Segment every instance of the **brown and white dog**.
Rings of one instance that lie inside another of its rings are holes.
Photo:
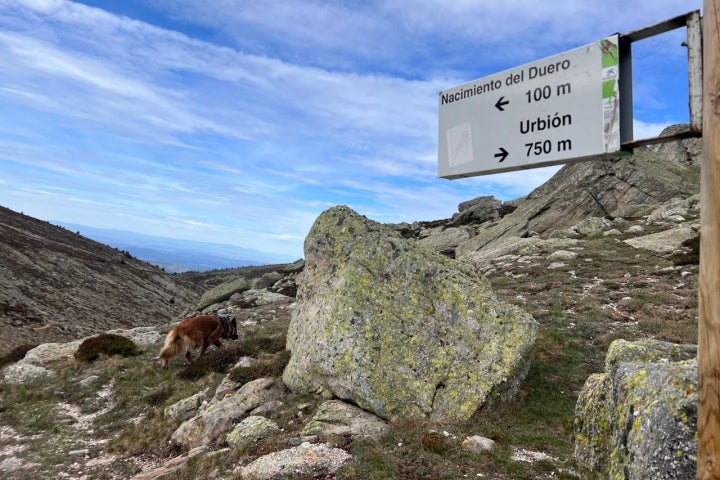
[[[212,314],[192,317],[184,320],[168,333],[164,346],[158,357],[163,368],[167,370],[169,360],[174,357],[185,354],[187,364],[193,364],[192,350],[201,346],[200,357],[204,354],[208,347],[212,344],[219,348],[221,347],[220,338],[238,340],[236,318],[228,320],[227,317]]]

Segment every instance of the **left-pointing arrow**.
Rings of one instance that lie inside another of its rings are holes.
[[[510,103],[509,100],[505,100],[505,97],[503,96],[496,102],[495,106],[498,110],[503,111],[504,111],[504,106],[509,104]]]
[[[499,162],[503,162],[505,160],[509,153],[502,147],[499,147],[499,153],[494,154],[494,157],[498,158],[499,156]]]

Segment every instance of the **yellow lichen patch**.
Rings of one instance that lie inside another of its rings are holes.
[[[356,214],[345,207],[336,207],[320,216],[306,239],[306,272],[299,283],[298,304],[288,333],[288,348],[294,352],[283,377],[291,389],[309,391],[323,385],[335,392],[353,396],[349,400],[386,418],[425,417],[467,419],[489,398],[497,394],[496,390],[512,390],[526,370],[528,356],[537,334],[537,324],[526,312],[498,301],[483,278],[447,258],[429,252],[403,239],[391,230]]]

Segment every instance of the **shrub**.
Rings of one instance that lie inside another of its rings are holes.
[[[248,331],[246,336],[237,342],[229,342],[223,343],[223,347],[219,349],[211,348],[203,356],[196,358],[197,353],[193,353],[194,363],[187,366],[178,372],[178,378],[188,380],[196,380],[211,372],[226,373],[243,356],[251,356],[256,357],[262,354],[272,354],[284,351],[286,342],[286,334],[278,335],[270,334],[266,332],[252,332]]]
[[[92,362],[97,359],[101,355],[120,355],[125,357],[137,355],[141,353],[135,343],[125,337],[114,334],[99,334],[101,335],[89,338],[82,342],[74,356],[77,360],[85,362]]]
[[[0,368],[11,363],[14,363],[24,358],[26,353],[30,350],[38,346],[34,344],[24,344],[14,348],[8,353],[0,358]]]
[[[440,455],[445,454],[453,448],[451,440],[439,433],[434,431],[427,432],[423,432],[418,435],[418,440],[421,446],[426,449]]]
[[[700,255],[700,236],[683,241],[682,244],[685,250],[674,254],[672,258],[673,263],[678,266],[689,265],[699,265]]]

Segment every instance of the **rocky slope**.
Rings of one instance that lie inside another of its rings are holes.
[[[0,353],[19,345],[67,341],[116,328],[125,328],[143,325],[160,325],[178,317],[188,306],[197,302],[202,291],[201,287],[133,258],[126,252],[122,252],[64,229],[0,206],[0,323],[4,333],[0,338]]]

